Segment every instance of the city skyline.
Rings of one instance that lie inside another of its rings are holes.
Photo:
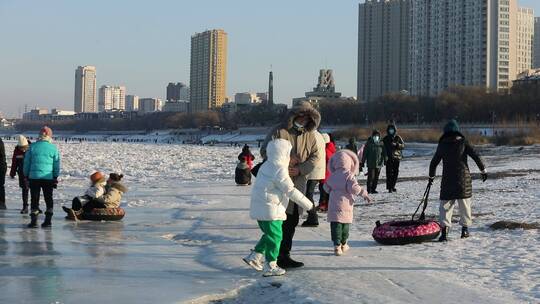
[[[266,91],[271,64],[274,72],[275,102],[290,104],[292,98],[312,88],[314,74],[321,68],[331,68],[335,71],[336,88],[346,96],[356,96],[358,5],[361,1],[346,0],[328,4],[327,0],[263,3],[240,0],[234,4],[206,1],[186,4],[174,1],[162,1],[150,3],[145,1],[113,2],[98,1],[91,3],[61,1],[56,5],[39,1],[20,1],[6,0],[0,2],[0,31],[5,45],[0,60],[0,111],[12,117],[24,111],[24,105],[71,110],[73,106],[73,71],[77,66],[92,65],[97,67],[97,87],[111,83],[123,83],[128,89],[125,94],[165,99],[164,87],[170,82],[183,82],[189,85],[190,36],[195,33],[214,28],[223,28],[229,35],[227,94],[230,98],[236,92]],[[536,0],[520,0],[519,5],[534,8],[537,16],[540,12],[540,3]],[[121,8],[124,13],[123,22],[118,21],[116,12]],[[313,41],[323,42],[313,48]],[[102,35],[113,31],[116,35]],[[101,10],[105,5],[111,9]],[[245,15],[254,16],[246,20]]]

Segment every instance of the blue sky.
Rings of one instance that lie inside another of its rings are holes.
[[[319,69],[325,67],[334,69],[337,89],[348,96],[356,96],[357,0],[275,0],[271,1],[249,0],[158,0],[150,1],[128,0],[104,0],[84,1],[62,0],[0,0],[0,111],[10,115],[17,115],[27,105],[73,109],[74,71],[78,65],[93,65],[97,66],[98,84],[126,84],[128,93],[146,97],[165,97],[165,88],[168,82],[189,82],[190,35],[212,28],[224,28],[229,34],[228,63],[228,96],[244,91],[266,91],[268,67],[273,66],[275,82],[275,95],[278,102],[290,103],[291,98],[301,96],[315,85]],[[540,12],[540,0],[522,0],[519,4],[533,7]]]

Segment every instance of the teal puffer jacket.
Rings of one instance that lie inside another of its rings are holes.
[[[41,140],[31,144],[28,151],[26,152],[24,162],[24,175],[31,179],[39,179],[52,180],[58,178],[60,171],[60,155],[56,146],[46,140]]]

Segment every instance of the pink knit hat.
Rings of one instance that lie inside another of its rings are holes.
[[[39,135],[42,136],[52,137],[53,134],[52,129],[47,126],[44,126],[40,131]]]

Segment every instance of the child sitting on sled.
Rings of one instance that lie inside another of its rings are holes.
[[[259,226],[263,233],[261,239],[249,255],[243,259],[248,265],[259,271],[263,271],[263,276],[279,276],[285,274],[285,270],[277,266],[277,258],[279,254],[282,237],[282,222],[287,219],[286,210],[287,206],[290,200],[296,203],[304,210],[309,210],[313,207],[313,203],[303,195],[300,191],[296,189],[289,175],[288,167],[290,162],[290,154],[292,147],[289,141],[282,139],[275,139],[270,142],[267,147],[267,160],[261,166],[254,184],[251,195],[250,218],[257,220]],[[266,257],[266,262],[263,267],[263,261]]]
[[[335,255],[340,256],[349,249],[347,242],[349,234],[349,227],[353,220],[353,214],[354,196],[362,196],[369,204],[372,200],[368,195],[367,191],[360,186],[357,181],[356,175],[359,171],[359,161],[357,155],[353,152],[349,150],[340,150],[334,154],[329,161],[328,168],[331,174],[324,185],[324,189],[329,195],[329,202],[327,219],[331,224],[331,237],[334,244],[334,251]]]
[[[69,219],[76,220],[78,215],[82,212],[83,206],[93,200],[99,199],[105,194],[106,178],[102,172],[97,171],[90,176],[90,180],[91,182],[90,187],[86,190],[84,195],[82,196],[75,197],[72,202],[72,208],[67,208],[66,206],[62,206],[63,210],[68,214],[67,218]]]

